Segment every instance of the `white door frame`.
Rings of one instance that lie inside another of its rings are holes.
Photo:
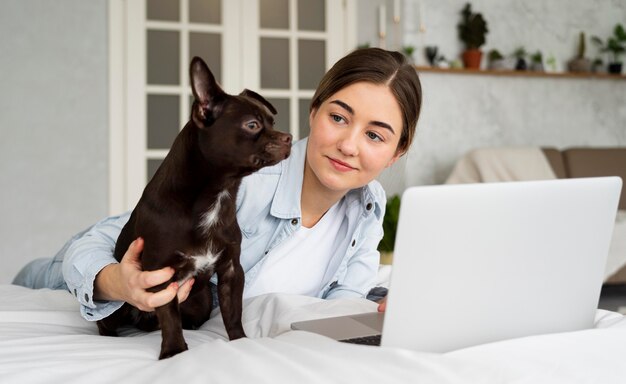
[[[139,76],[145,77],[145,33],[128,33],[129,28],[141,28],[145,29],[145,25],[137,25],[137,20],[143,20],[135,14],[145,5],[145,0],[108,0],[108,10],[109,98],[109,194],[108,201],[110,214],[118,214],[132,208],[141,192],[128,185],[128,180],[145,177],[145,163],[138,167],[128,167],[128,161],[135,155],[128,152],[134,148],[146,148],[145,143],[146,139],[141,130],[129,130],[130,126],[145,126],[145,114],[129,114],[127,110],[136,109],[146,111],[146,100],[144,90],[135,88],[127,79]],[[356,16],[357,0],[341,0],[345,11],[343,18],[335,13],[327,11],[328,24],[334,28],[343,28],[343,39],[338,39],[329,46],[327,65],[329,67],[346,52],[357,46],[357,29]],[[222,85],[226,92],[237,93],[245,87],[254,88],[259,86],[259,79],[248,77],[251,72],[242,64],[238,71],[224,71]],[[257,0],[224,0],[223,5],[223,20],[239,20],[243,22],[249,14],[247,10],[253,3],[256,7]],[[242,35],[249,24],[244,23],[240,28],[236,26],[224,34],[225,44],[243,49]],[[234,63],[246,63],[241,58],[256,53],[231,50],[224,50],[222,58],[223,68]]]
[[[109,68],[108,72],[109,82],[108,108],[109,112],[109,194],[108,198],[109,214],[113,215],[127,210],[126,193],[126,182],[127,178],[125,169],[127,148],[126,137],[126,73],[125,68],[126,56],[125,29],[126,25],[125,0],[109,0],[108,13],[108,59]]]

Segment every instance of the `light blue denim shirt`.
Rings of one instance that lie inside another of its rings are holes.
[[[301,214],[300,201],[307,140],[303,139],[294,144],[290,157],[274,166],[265,168],[243,179],[237,197],[237,217],[242,233],[241,255],[240,259],[245,275],[245,286],[253,283],[266,259],[268,252],[294,233],[301,226]],[[376,181],[372,181],[367,186],[349,191],[344,198],[347,209],[339,230],[334,238],[329,238],[333,243],[333,253],[317,294],[319,298],[362,297],[374,286],[379,262],[377,246],[383,235],[382,223],[386,199],[383,187]],[[93,301],[93,287],[95,276],[104,266],[116,262],[113,256],[116,239],[130,216],[128,212],[122,215],[107,218],[70,240],[56,258],[63,257],[62,271],[68,290],[76,296],[81,305],[81,314],[88,320],[98,320],[109,315],[121,306],[121,302]],[[216,274],[212,280],[216,283]]]

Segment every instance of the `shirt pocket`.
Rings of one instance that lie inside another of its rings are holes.
[[[242,234],[245,238],[250,239],[257,237],[271,237],[275,231],[279,222],[277,219],[268,214],[266,215],[261,215],[249,219],[244,222],[240,222],[240,227]]]

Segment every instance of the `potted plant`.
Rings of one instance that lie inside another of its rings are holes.
[[[432,67],[436,66],[438,55],[438,47],[436,46],[426,46],[425,49],[425,54],[430,65]]]
[[[597,73],[604,73],[607,71],[606,70],[603,59],[598,57],[594,59],[592,63],[592,72]]]
[[[586,43],[585,33],[580,31],[578,49],[576,57],[572,59],[568,62],[568,70],[571,72],[586,73],[591,71],[591,60],[585,57]]]
[[[381,254],[381,264],[390,264],[392,259],[399,216],[400,202],[400,198],[397,194],[387,200],[385,214],[383,218],[383,226],[384,234],[382,239],[378,246],[378,250]]]
[[[557,72],[557,62],[555,56],[552,54],[550,54],[547,58],[545,62],[546,64],[546,68],[548,72],[552,72],[553,73]]]
[[[504,57],[497,49],[493,49],[489,51],[488,56],[488,68],[492,70],[499,70],[506,69],[506,67]]]
[[[406,56],[409,61],[409,62],[413,63],[414,61],[413,54],[415,50],[415,47],[411,45],[407,45],[402,47],[402,53]]]
[[[526,60],[527,52],[524,47],[519,46],[521,47],[518,48],[513,52],[513,56],[516,60],[515,69],[520,71],[524,71],[528,69],[528,65]]]
[[[530,70],[538,72],[542,72],[544,71],[543,58],[541,51],[537,51],[535,54],[531,55],[531,61]]]
[[[606,42],[602,41],[599,37],[595,36],[592,37],[592,41],[599,47],[601,52],[606,53],[610,53],[608,64],[608,72],[614,74],[620,74],[622,71],[622,65],[621,56],[626,50],[626,32],[621,24],[617,24],[614,28],[613,35],[608,38]]]
[[[465,68],[471,68],[475,69],[479,68],[482,56],[482,52],[480,51],[480,47],[485,44],[488,30],[486,22],[480,13],[473,13],[471,7],[470,3],[467,2],[461,13],[462,18],[457,27],[460,40],[465,44],[465,50],[462,55]]]

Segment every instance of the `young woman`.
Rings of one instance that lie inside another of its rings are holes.
[[[379,258],[377,246],[383,235],[382,224],[386,200],[384,191],[375,178],[408,150],[413,138],[421,106],[421,86],[416,72],[400,53],[371,48],[353,51],[335,64],[321,80],[310,107],[310,136],[294,144],[291,156],[282,162],[244,178],[237,199],[237,218],[242,231],[241,263],[245,273],[244,298],[271,292],[284,292],[328,298],[349,297],[365,297],[376,281]],[[170,301],[177,295],[180,301],[185,300],[193,283],[193,278],[180,286],[174,282],[162,291],[150,293],[146,289],[169,280],[173,274],[171,267],[155,271],[141,271],[139,258],[143,247],[143,239],[133,241],[120,264],[112,257],[116,239],[131,213],[108,218],[72,238],[54,258],[34,260],[18,274],[13,283],[33,288],[67,289],[78,298],[84,318],[94,321],[106,317],[127,302],[147,312]]]

